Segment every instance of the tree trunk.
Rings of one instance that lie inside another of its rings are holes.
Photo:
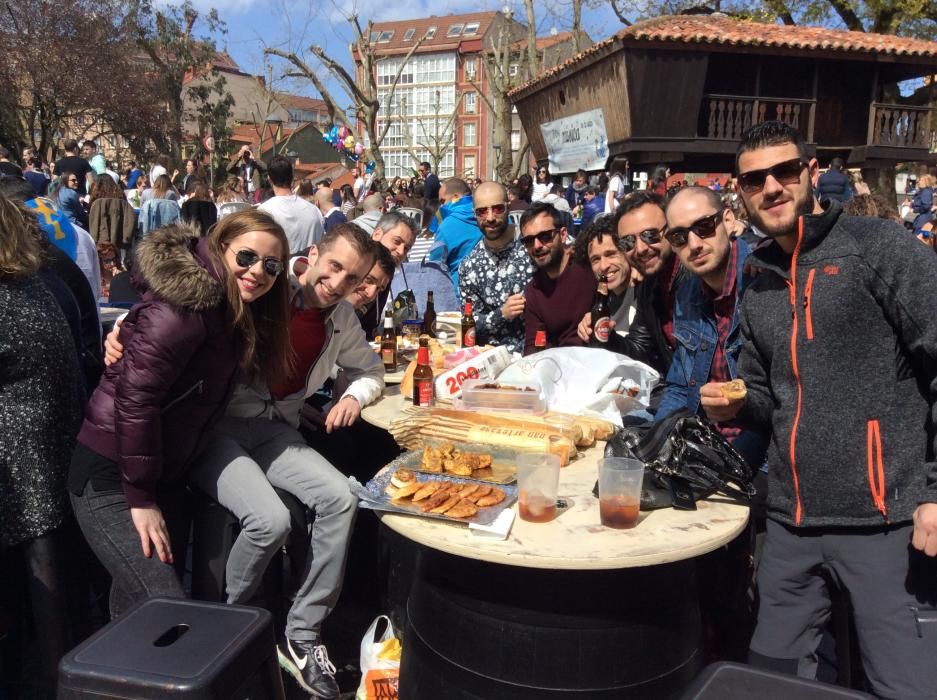
[[[888,202],[897,208],[897,193],[895,187],[895,181],[896,171],[893,165],[875,168],[862,168],[861,170],[864,181],[869,185],[871,191],[879,194],[885,198]]]

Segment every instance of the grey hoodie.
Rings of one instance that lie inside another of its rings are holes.
[[[909,521],[920,502],[937,502],[937,465],[934,461],[937,375],[937,257],[899,225],[872,218],[845,216],[839,202],[831,202],[825,213],[800,218],[797,248],[791,258],[775,243],[752,254],[752,263],[763,270],[745,293],[741,323],[744,345],[737,367],[748,385],[748,396],[738,422],[750,426],[770,426],[768,518],[793,526],[878,526]]]

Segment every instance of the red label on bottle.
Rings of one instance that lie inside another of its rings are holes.
[[[474,326],[473,328],[466,329],[465,333],[463,337],[463,347],[474,347],[476,343],[476,332]]]
[[[536,333],[534,345],[537,347],[546,347],[547,343],[547,336],[545,330],[538,330]]]
[[[413,404],[419,406],[432,406],[434,397],[433,384],[432,380],[418,381],[414,384],[413,397]]]
[[[611,319],[608,317],[603,317],[596,322],[593,330],[595,338],[598,342],[606,343],[609,339],[611,331]]]

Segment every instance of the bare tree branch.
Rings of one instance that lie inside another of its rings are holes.
[[[349,128],[353,126],[330,92],[312,68],[294,53],[268,47],[264,49],[264,54],[276,56],[285,60],[297,68],[297,72],[290,74],[296,77],[302,77],[310,80],[324,101],[332,123],[337,121]]]

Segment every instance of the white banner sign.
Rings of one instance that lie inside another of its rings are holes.
[[[541,124],[540,128],[548,151],[550,172],[554,174],[571,173],[581,168],[588,171],[604,170],[608,154],[608,141],[602,109],[595,109],[572,116]]]

